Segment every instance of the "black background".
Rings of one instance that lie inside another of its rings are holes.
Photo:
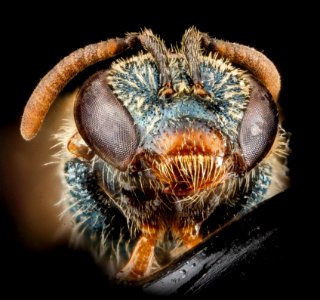
[[[273,205],[275,219],[281,230],[274,246],[264,252],[263,257],[244,268],[238,283],[234,277],[230,276],[230,285],[237,284],[237,288],[243,294],[263,295],[267,292],[276,295],[280,292],[285,294],[300,291],[307,294],[313,286],[308,267],[316,270],[316,256],[312,250],[317,236],[310,233],[314,229],[312,214],[316,208],[314,192],[318,186],[312,184],[314,176],[311,170],[316,168],[317,152],[313,143],[315,136],[310,133],[315,126],[311,117],[316,103],[316,86],[311,83],[314,76],[310,74],[316,59],[316,53],[310,33],[313,28],[312,8],[291,6],[282,9],[271,3],[261,3],[261,8],[253,8],[244,4],[235,6],[230,3],[224,5],[200,3],[180,4],[175,10],[167,3],[156,2],[145,5],[136,3],[129,6],[123,3],[102,6],[96,3],[87,3],[84,7],[68,9],[65,6],[51,3],[46,8],[27,4],[2,10],[7,19],[1,18],[1,88],[2,92],[1,127],[5,130],[8,126],[19,122],[25,104],[33,89],[43,75],[62,58],[77,48],[102,40],[117,36],[122,36],[127,32],[137,31],[145,27],[160,35],[169,44],[179,43],[184,30],[193,25],[203,32],[208,32],[211,36],[251,46],[264,52],[277,66],[282,77],[282,91],[280,95],[280,103],[286,118],[283,126],[292,133],[290,164],[292,182],[290,190],[278,197],[280,205]],[[110,298],[103,276],[90,257],[84,253],[61,247],[43,252],[34,252],[27,250],[16,233],[15,225],[4,205],[5,201],[1,201],[0,233],[1,249],[1,269],[3,291],[16,292],[32,295],[60,294],[65,289],[72,294],[92,293],[101,293]],[[1,145],[10,151],[10,144]],[[260,287],[258,291],[253,292],[256,286]],[[46,293],[42,292],[41,288],[46,288]]]

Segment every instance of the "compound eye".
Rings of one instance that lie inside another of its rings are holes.
[[[247,166],[247,170],[252,168],[264,158],[272,146],[276,135],[279,119],[277,107],[269,92],[257,79],[250,77],[251,92],[250,93],[250,99],[241,124],[240,129],[239,141],[243,156]]]
[[[137,149],[139,138],[135,127],[133,118],[128,111],[113,93],[107,82],[107,72],[103,71],[95,74],[85,82],[80,91],[75,103],[74,114],[76,125],[80,134],[89,147],[93,149],[102,159],[120,170],[126,170]]]

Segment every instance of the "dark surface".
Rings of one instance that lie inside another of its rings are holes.
[[[318,154],[313,149],[313,134],[312,103],[317,97],[313,95],[315,88],[309,81],[307,68],[313,57],[305,58],[305,47],[301,40],[306,38],[312,28],[311,8],[291,8],[283,12],[273,6],[261,8],[255,13],[248,13],[246,9],[232,7],[228,4],[221,8],[215,4],[210,9],[200,4],[176,11],[162,4],[147,11],[129,9],[123,12],[124,4],[105,10],[93,5],[76,11],[68,11],[63,7],[52,7],[32,13],[33,9],[29,4],[25,7],[19,6],[20,15],[16,9],[6,8],[3,13],[9,18],[1,26],[2,50],[2,102],[5,107],[2,111],[0,121],[3,128],[19,121],[25,103],[40,78],[63,57],[79,47],[111,37],[120,36],[129,31],[136,31],[144,27],[150,27],[168,43],[178,43],[185,29],[193,25],[215,37],[249,45],[261,50],[273,61],[281,73],[283,85],[280,101],[285,117],[284,127],[292,133],[290,164],[292,183],[290,190],[278,196],[245,220],[239,226],[235,224],[220,235],[213,247],[206,250],[214,253],[222,249],[246,249],[247,245],[252,251],[235,259],[227,250],[222,259],[227,268],[223,269],[211,261],[213,276],[208,275],[209,281],[193,281],[183,287],[181,293],[193,293],[190,287],[196,292],[204,286],[200,292],[211,296],[232,294],[258,298],[267,295],[290,295],[302,292],[305,299],[314,286],[309,269],[317,271],[317,255],[313,249],[318,235],[313,235],[314,225],[312,214],[316,209],[314,192],[318,187],[312,184],[313,175],[309,169],[314,169],[313,160]],[[56,294],[89,295],[100,294],[107,298],[113,298],[110,293],[112,289],[87,253],[60,247],[39,253],[27,250],[16,233],[16,227],[3,201],[1,201],[0,221],[1,269],[1,291],[17,294],[45,296]],[[71,90],[85,79],[87,75],[85,71],[66,88]],[[132,290],[115,288],[120,295]],[[308,19],[302,25],[301,15]],[[133,292],[142,293],[139,288]]]
[[[282,216],[273,212],[286,203],[282,197],[276,197],[243,218],[229,225],[217,234],[173,264],[152,280],[142,285],[143,292],[159,295],[172,295],[176,294],[187,295],[205,294],[210,292],[226,295],[236,290],[238,295],[242,294],[241,290],[247,288],[246,294],[251,295],[250,286],[261,289],[270,282],[275,283],[272,287],[273,291],[286,288],[286,283],[282,279],[291,267],[285,264],[290,252],[283,243],[285,238],[284,233],[284,228],[280,226]],[[273,259],[265,259],[273,255]],[[232,291],[227,287],[232,285]]]

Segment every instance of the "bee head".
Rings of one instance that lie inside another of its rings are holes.
[[[183,36],[181,48],[176,50],[168,50],[163,42],[149,30],[145,30],[140,33],[132,33],[121,39],[115,39],[88,46],[73,53],[64,59],[51,71],[43,79],[35,90],[27,105],[22,119],[21,132],[26,139],[31,139],[36,135],[51,104],[57,95],[72,77],[88,66],[97,62],[120,54],[128,49],[142,49],[142,52],[128,59],[119,59],[114,61],[108,70],[100,71],[87,80],[81,88],[74,107],[74,117],[79,134],[89,148],[107,163],[121,171],[143,168],[150,168],[154,176],[165,186],[164,191],[168,193],[183,194],[193,193],[207,187],[214,187],[231,176],[238,176],[255,167],[268,153],[274,141],[278,126],[278,115],[276,103],[280,87],[280,77],[273,63],[261,53],[249,47],[213,39],[191,27]]]

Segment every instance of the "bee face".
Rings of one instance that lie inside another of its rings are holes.
[[[126,59],[121,58],[112,62],[107,70],[100,71],[87,80],[81,88],[74,105],[74,118],[77,130],[65,145],[71,156],[64,162],[65,179],[71,196],[65,202],[78,225],[78,231],[84,232],[96,251],[112,265],[117,264],[116,271],[119,277],[135,279],[147,276],[160,267],[164,255],[170,258],[200,243],[204,235],[203,223],[214,217],[216,207],[223,205],[237,207],[236,213],[241,213],[283,189],[286,176],[285,158],[287,153],[287,137],[280,126],[276,101],[280,85],[279,76],[273,64],[259,52],[247,47],[214,40],[192,28],[184,34],[181,49],[168,51],[161,40],[147,30],[139,34],[130,34],[125,40],[109,41],[105,58],[139,43],[147,53],[141,53]],[[41,84],[26,109],[25,116],[30,115],[30,107],[43,107],[37,111],[47,110],[57,89],[51,96],[42,95]],[[22,133],[28,138],[35,134],[43,120],[43,116],[39,118],[23,118]],[[81,50],[77,56],[80,68],[101,59],[101,49],[94,54],[93,47],[88,47],[90,56],[81,57]],[[72,73],[65,59],[59,72]],[[46,105],[39,101],[40,97],[49,99]],[[159,255],[157,249],[168,249]],[[64,85],[56,82],[55,86]],[[116,248],[122,251],[112,251]]]

